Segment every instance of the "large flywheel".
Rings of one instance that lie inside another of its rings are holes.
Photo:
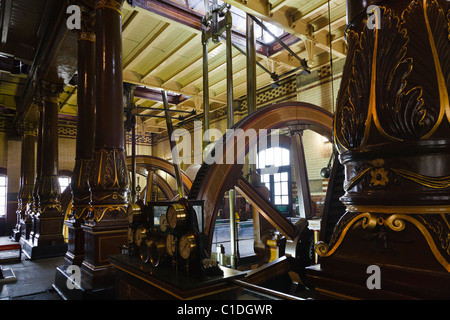
[[[194,181],[188,197],[191,200],[204,200],[204,231],[208,239],[208,247],[211,251],[214,230],[218,211],[225,193],[233,187],[251,203],[273,226],[289,240],[294,240],[301,231],[299,226],[293,224],[285,217],[242,176],[244,164],[240,162],[229,163],[228,158],[240,159],[247,154],[250,148],[256,144],[261,132],[267,133],[268,129],[299,128],[303,130],[311,130],[325,137],[331,141],[333,116],[327,111],[311,104],[300,102],[283,102],[258,109],[257,111],[238,122],[233,128],[235,133],[232,137],[224,135],[219,148],[215,146],[210,153],[217,160],[212,163],[205,161],[199,170]],[[257,136],[247,135],[244,147],[236,142],[243,139],[250,129],[256,130]],[[302,158],[300,162],[304,164],[304,154],[296,152],[295,156]],[[300,170],[306,170],[306,166],[302,165]],[[300,168],[295,168],[298,172]]]
[[[163,193],[168,200],[172,200],[177,196],[165,178],[160,175],[159,172],[166,173],[174,178],[175,178],[175,170],[173,164],[168,161],[158,157],[143,155],[136,155],[136,172],[143,176],[147,178],[146,187],[147,191],[150,190],[152,184],[155,184]],[[185,172],[181,171],[181,176],[184,190],[186,194],[188,194],[192,185],[192,181]],[[131,155],[127,159],[127,164],[130,170],[131,166]]]

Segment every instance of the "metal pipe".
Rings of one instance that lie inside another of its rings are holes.
[[[232,128],[234,124],[233,105],[233,82],[232,59],[232,48],[231,33],[232,21],[231,12],[227,10],[226,17],[226,57],[227,63],[226,67],[227,85],[227,103],[228,107],[227,118],[227,127],[228,129]],[[235,269],[237,260],[236,251],[236,229],[235,204],[235,192],[234,188],[229,190],[229,200],[230,228],[231,250],[231,267]]]
[[[231,12],[227,10],[226,17],[226,58],[227,62],[226,66],[227,88],[227,103],[228,107],[227,118],[227,128],[231,128],[234,124],[233,105],[233,80],[232,57],[232,50],[231,31],[232,23]]]
[[[255,46],[254,25],[253,21],[247,13],[246,20],[246,31],[247,35],[246,39],[247,75],[247,111],[249,115],[256,111],[256,51]]]
[[[258,19],[252,15],[248,14],[249,17],[253,20],[271,36],[285,49],[294,57],[299,60],[302,65],[305,69],[307,68],[306,61],[306,60],[301,58],[294,52],[280,39],[274,34]]]
[[[133,119],[132,122],[132,133],[131,144],[132,152],[131,156],[132,160],[131,167],[132,174],[131,179],[131,199],[132,203],[136,203],[136,133],[135,118],[132,114]]]
[[[159,118],[166,119],[166,116],[153,115],[149,114],[137,114],[134,116],[143,117],[150,117]],[[172,119],[179,120],[179,117],[169,117]]]
[[[137,106],[134,108],[146,110],[157,111],[164,112],[164,109],[159,108],[145,107],[139,106]],[[168,112],[184,113],[189,114],[193,114],[193,112],[192,111],[180,110],[169,109]]]
[[[260,67],[264,71],[270,75],[272,76],[270,77],[276,76],[275,74],[270,72],[269,70],[256,60],[255,61],[256,65]],[[232,42],[233,47],[239,51],[242,54],[246,56],[247,55],[245,51],[241,48],[236,43]],[[224,40],[226,41],[226,37],[222,35],[220,37]]]
[[[209,128],[210,117],[209,112],[210,114],[209,95],[209,86],[208,63],[208,40],[207,35],[204,30],[202,34],[203,58],[203,130],[204,134]],[[206,137],[205,146],[209,143],[209,136]]]
[[[169,143],[171,148],[172,156],[173,163],[174,167],[178,190],[179,194],[179,199],[184,198],[184,189],[182,180],[180,172],[178,153],[176,145],[172,139],[173,128],[171,118],[168,111],[169,110],[167,97],[167,93],[163,90],[162,91],[163,102],[165,114],[168,133]]]
[[[250,115],[255,112],[257,108],[256,101],[256,84],[257,80],[256,75],[256,52],[255,45],[256,45],[254,33],[254,23],[250,16],[247,13],[246,20],[246,42],[247,84],[247,114]],[[256,152],[249,152],[248,156],[249,166],[249,171],[252,172],[256,170]]]

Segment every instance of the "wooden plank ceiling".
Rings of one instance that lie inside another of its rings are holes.
[[[162,107],[160,89],[168,91],[172,109],[202,113],[202,67],[201,20],[205,13],[203,0],[135,0],[125,2],[123,8],[123,67],[124,81],[137,85],[134,102],[141,114],[162,116],[163,112],[152,109]],[[301,58],[306,59],[311,70],[329,63],[329,16],[328,7],[330,6],[333,58],[338,59],[345,57],[344,31],[346,23],[346,13],[345,0],[253,0],[249,1],[225,0],[232,6],[234,30],[233,41],[245,51],[245,12],[277,27],[281,39]],[[210,41],[208,46],[210,96],[211,110],[226,106],[226,75],[225,42],[215,43]],[[270,72],[281,75],[300,66],[300,62],[274,41],[268,42],[261,30],[257,28],[257,60]],[[24,75],[13,76],[5,69],[0,75],[0,105],[3,109],[14,110],[15,104],[19,97]],[[246,95],[246,56],[233,47],[233,69],[234,97],[238,98]],[[76,85],[68,84],[60,99],[60,114],[67,118],[76,117]],[[148,117],[139,117],[139,122],[147,132],[165,132],[166,126],[164,118]],[[274,81],[269,74],[261,68],[257,67],[257,87],[261,88],[270,84]],[[188,113],[173,113],[173,117],[186,117]],[[1,0],[3,9],[8,0]],[[313,43],[312,50],[307,50]]]

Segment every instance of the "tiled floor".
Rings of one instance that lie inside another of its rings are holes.
[[[52,287],[55,279],[56,267],[63,264],[64,257],[60,257],[35,260],[28,260],[25,255],[22,254],[22,258],[20,262],[4,263],[0,263],[3,270],[12,269],[17,279],[15,283],[0,284],[0,300],[59,300],[61,299]],[[0,244],[7,244],[14,243],[7,237],[2,237],[0,240]]]

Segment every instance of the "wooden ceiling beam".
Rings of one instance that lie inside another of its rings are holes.
[[[202,24],[202,20],[203,16],[200,14],[183,6],[176,4],[177,3],[161,0],[132,0],[132,6],[125,2],[124,6],[131,7],[136,7],[166,18],[179,23],[195,30],[197,30],[197,32],[201,32],[204,28]]]
[[[272,4],[277,2],[275,1],[274,1],[271,3],[270,12],[272,14],[277,11],[284,7],[285,7],[291,4],[291,3],[296,0],[284,0],[274,5]]]
[[[294,22],[290,16],[286,16],[282,11],[277,11],[270,15],[270,6],[264,1],[258,0],[242,2],[238,0],[225,0],[223,1],[242,10],[274,25],[290,33],[298,36],[304,39],[309,39],[315,42],[317,47],[329,47],[327,36],[319,34],[312,37],[308,34],[308,30],[307,23],[301,19]],[[340,48],[334,48],[333,50],[336,55],[341,57],[345,57],[345,52]]]

